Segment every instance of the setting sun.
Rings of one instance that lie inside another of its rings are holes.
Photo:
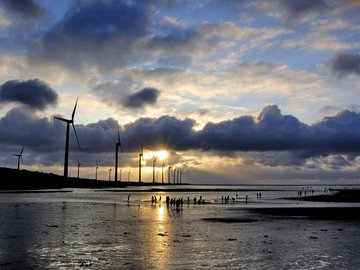
[[[157,157],[158,159],[159,160],[164,161],[168,156],[168,151],[166,150],[159,150],[161,151],[157,151],[153,152],[153,156]]]

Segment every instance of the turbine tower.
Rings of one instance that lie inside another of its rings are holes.
[[[69,146],[69,135],[70,127],[69,129],[70,124],[72,125],[75,135],[77,141],[80,149],[80,144],[78,138],[74,124],[74,118],[78,100],[78,98],[77,97],[75,105],[73,110],[71,119],[67,119],[59,117],[53,117],[66,123],[67,125],[66,137],[65,150],[64,169],[64,177],[67,178],[68,176],[68,164]]]
[[[23,160],[22,155],[24,147],[25,146],[23,146],[20,152],[20,154],[13,154],[13,155],[18,157],[17,168],[19,171],[20,169],[20,158],[23,164],[24,163]]]
[[[173,167],[169,166],[168,167],[168,184],[172,183],[171,182],[171,168]]]
[[[163,161],[162,166],[162,185],[164,182],[164,168],[165,164]]]
[[[141,177],[142,161],[144,160],[143,153],[143,143],[141,146],[141,151],[139,155],[139,183],[141,183]]]
[[[153,183],[155,183],[155,164],[157,160],[157,157],[153,156]]]
[[[98,163],[96,160],[96,173],[95,178],[97,181],[98,168]]]
[[[79,178],[79,172],[81,164],[77,158],[76,158],[78,166],[77,174],[77,178]]]
[[[123,150],[120,140],[119,127],[117,127],[118,135],[118,141],[116,143],[116,147],[115,164],[115,180],[116,182],[118,178],[117,173],[118,175],[118,152],[119,146],[121,150],[123,153]],[[121,182],[121,178],[120,176],[120,180]]]
[[[174,173],[173,178],[174,176],[174,184],[176,184],[176,173],[177,169],[175,168],[173,172]]]

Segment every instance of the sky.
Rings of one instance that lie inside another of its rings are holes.
[[[70,134],[69,175],[76,177],[80,161],[80,177],[94,178],[98,167],[98,179],[114,180],[115,149],[119,131],[123,152],[119,152],[119,173],[124,181],[138,181],[138,162],[142,144],[144,151],[142,181],[152,182],[153,158],[157,158],[155,163],[156,181],[167,180],[168,167],[182,171],[182,181],[191,183],[242,184],[295,184],[308,185],[360,184],[360,0],[276,0],[272,1],[220,0],[128,0],[124,1],[102,0],[1,0],[0,5],[0,167],[17,168],[17,157],[23,146],[21,169],[63,174],[66,124],[53,117],[70,119],[77,99],[74,123],[80,146],[71,127]]]

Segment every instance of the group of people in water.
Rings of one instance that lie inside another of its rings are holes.
[[[170,207],[174,207],[179,208],[183,206],[183,204],[188,204],[186,205],[192,204],[196,204],[200,205],[205,204],[207,203],[203,197],[201,195],[199,198],[195,197],[192,200],[188,195],[187,199],[166,196],[166,205]],[[247,203],[249,198],[248,195],[241,197],[237,194],[236,193],[236,198],[234,197],[230,197],[229,195],[221,197],[221,202],[222,204],[226,204],[231,202],[234,203],[239,200],[243,201]],[[162,201],[162,197],[161,196],[155,197],[157,196],[151,196],[151,204],[155,204]],[[261,195],[261,191],[256,193],[257,199],[261,199],[262,193]]]
[[[230,202],[230,197],[229,195],[227,196],[222,196],[221,199],[222,203],[226,203],[225,204]],[[232,197],[231,198],[232,203],[235,203],[239,198],[238,194],[236,194],[236,198]],[[248,200],[248,195],[247,195],[244,198],[244,200],[247,204]],[[259,198],[259,193],[257,193],[257,197]],[[261,191],[260,193],[260,198],[261,196]]]
[[[199,199],[198,200],[195,196],[192,200],[188,196],[186,202],[183,198],[179,198],[173,197],[175,198],[170,198],[170,196],[166,196],[166,205],[171,207],[173,206],[177,208],[182,207],[184,203],[188,204],[188,206],[191,202],[192,201],[193,203],[194,204],[205,204],[205,198],[204,200],[201,195]],[[158,200],[156,196],[152,196],[151,199],[152,204],[156,204],[158,201],[161,202],[162,198],[160,195]]]

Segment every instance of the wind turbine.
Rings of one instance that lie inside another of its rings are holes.
[[[174,178],[174,184],[176,184],[176,173],[177,169],[175,168],[173,172],[174,172],[174,176],[173,174]]]
[[[168,167],[168,184],[172,183],[171,182],[171,168],[173,167],[169,166]]]
[[[181,171],[181,169],[178,169],[177,172],[177,182],[176,180],[177,184],[179,184],[179,175]]]
[[[118,170],[118,152],[119,146],[121,150],[123,153],[123,150],[120,140],[119,127],[117,127],[118,135],[118,141],[116,143],[116,148],[115,165],[115,181],[117,181],[118,177],[117,178]],[[121,182],[121,178],[120,176],[120,180]]]
[[[17,168],[19,171],[20,169],[20,158],[23,164],[24,163],[23,160],[22,155],[24,147],[25,146],[23,146],[20,152],[20,154],[13,154],[13,155],[18,157]]]
[[[98,168],[98,163],[96,160],[96,173],[95,178],[97,181]]]
[[[139,183],[141,183],[141,175],[142,161],[144,160],[143,153],[143,143],[141,146],[141,151],[139,155]]]
[[[157,160],[157,157],[153,156],[153,183],[155,183],[155,164]]]
[[[79,172],[81,164],[77,158],[76,158],[78,166],[77,174],[77,178],[79,178]]]
[[[77,143],[78,141],[79,148],[81,148],[80,145],[76,131],[74,124],[74,118],[78,100],[78,98],[77,97],[75,105],[73,110],[71,119],[67,119],[59,117],[53,117],[56,119],[66,122],[67,126],[66,137],[65,150],[64,169],[64,177],[67,178],[68,176],[68,164],[69,146],[69,133],[70,127],[69,129],[70,123],[72,126],[76,137]]]
[[[162,166],[162,185],[164,182],[164,168],[165,164],[163,161]]]
[[[184,173],[181,169],[180,174],[180,184],[182,184],[182,176]]]
[[[111,170],[113,169],[109,168],[109,181],[111,181]]]

